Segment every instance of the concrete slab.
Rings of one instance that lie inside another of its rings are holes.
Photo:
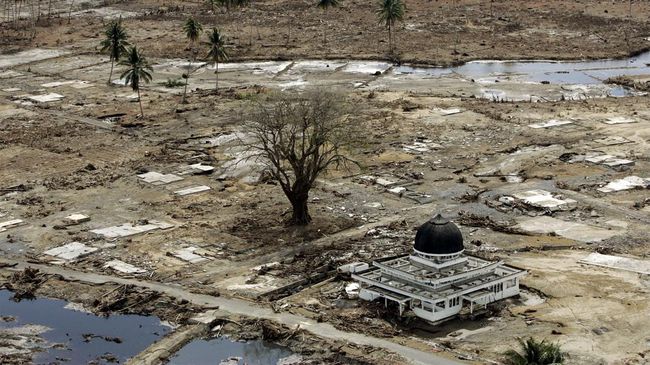
[[[196,254],[195,251],[199,249],[195,247],[187,247],[173,252],[172,255],[184,261],[189,262],[193,264],[197,264],[202,262],[209,261],[209,259],[203,256]]]
[[[214,322],[219,318],[223,317],[223,313],[222,313],[217,310],[207,310],[207,311],[200,313],[193,317],[189,320],[191,323],[210,324]]]
[[[64,218],[64,221],[68,224],[79,224],[90,221],[90,217],[86,215],[77,213],[68,216]]]
[[[210,174],[215,171],[215,167],[210,165],[204,165],[201,163],[194,164],[181,167],[178,172],[179,175],[195,175]]]
[[[138,225],[132,225],[131,223],[127,223],[117,226],[91,230],[91,232],[105,237],[111,239],[131,236],[157,230],[162,230],[174,227],[173,224],[152,220],[146,224]]]
[[[622,179],[612,181],[603,187],[596,189],[599,191],[604,193],[608,193],[627,190],[640,188],[643,189],[650,188],[650,178],[643,178],[636,176],[629,176]]]
[[[387,190],[389,192],[395,195],[401,196],[403,193],[407,191],[408,190],[404,187],[402,187],[398,186],[398,187],[391,188]]]
[[[219,63],[219,72],[240,71],[247,71],[257,75],[263,74],[267,74],[272,75],[276,74],[288,67],[292,63],[288,61],[263,61],[259,62],[250,62],[228,63]],[[208,69],[215,67],[211,64]]]
[[[447,116],[461,113],[464,111],[458,108],[450,108],[448,109],[435,109],[443,116]]]
[[[607,154],[593,154],[591,155],[584,156],[584,161],[587,162],[611,168],[615,170],[620,171],[626,170],[630,168],[635,165],[634,161],[622,158]],[[575,160],[581,159],[580,157],[572,159]]]
[[[0,79],[5,79],[18,77],[24,75],[21,73],[16,71],[10,70],[3,70],[5,71],[0,71]]]
[[[525,217],[519,218],[517,228],[529,233],[544,234],[556,234],[563,237],[577,241],[589,243],[599,242],[612,237],[620,233],[619,231],[606,229],[575,222],[569,222],[546,216],[540,216],[536,217]]]
[[[631,143],[634,142],[624,137],[618,136],[608,136],[603,138],[597,139],[594,140],[595,143],[606,146],[618,145],[621,144]]]
[[[572,121],[564,120],[550,120],[544,123],[540,123],[530,124],[529,127],[536,129],[549,128],[556,127],[564,125],[573,124],[573,122]]]
[[[0,222],[0,232],[4,232],[8,229],[16,227],[21,225],[25,223],[23,220],[19,219],[15,219],[7,221],[3,222]]]
[[[441,149],[442,145],[435,143],[431,141],[416,141],[411,144],[403,146],[403,150],[410,153],[424,153],[429,152],[432,150]]]
[[[110,268],[116,271],[127,274],[141,274],[146,273],[146,270],[137,267],[119,260],[112,260],[104,263],[104,268]]]
[[[598,253],[592,253],[579,261],[580,263],[627,271],[648,275],[650,275],[650,261],[610,255],[605,255]]]
[[[618,117],[610,117],[606,119],[608,120],[603,121],[603,123],[611,125],[620,124],[626,124],[635,123],[638,121],[637,120],[626,117],[620,116],[616,116]]]
[[[513,197],[521,201],[525,204],[538,208],[548,209],[552,211],[563,210],[569,210],[574,209],[577,205],[577,201],[570,199],[559,199],[554,197],[550,192],[543,190],[532,190],[513,194]]]
[[[44,252],[44,254],[49,256],[56,257],[65,261],[73,261],[86,256],[98,250],[98,248],[88,246],[82,243],[78,242],[72,242],[62,246],[50,249]]]
[[[197,186],[185,188],[180,190],[174,191],[174,194],[179,196],[183,196],[205,192],[210,190],[212,189],[208,186],[202,185],[201,186]]]
[[[389,187],[396,184],[397,182],[386,179],[379,177],[375,179],[374,182],[375,183],[383,187]]]
[[[69,85],[70,86],[77,89],[82,89],[87,88],[92,86],[91,82],[79,80],[67,80],[65,81],[59,81],[42,84],[41,86],[47,88],[52,88]]]
[[[6,68],[38,61],[61,56],[70,53],[68,51],[53,49],[48,49],[38,48],[10,54],[0,54],[0,68]]]
[[[30,100],[42,103],[53,102],[55,101],[59,101],[64,98],[64,96],[60,94],[56,93],[47,93],[49,94],[37,95],[26,95],[26,98]]]
[[[174,174],[162,174],[157,172],[149,172],[141,174],[136,175],[145,182],[154,185],[165,185],[170,183],[179,181],[183,180],[183,177],[178,176]]]

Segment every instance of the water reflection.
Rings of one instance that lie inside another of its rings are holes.
[[[33,363],[38,364],[62,363],[69,364],[87,364],[94,359],[97,364],[108,364],[107,360],[112,358],[122,363],[143,350],[156,340],[170,331],[170,327],[162,325],[158,317],[133,315],[113,315],[109,317],[100,317],[92,314],[66,308],[68,302],[61,300],[40,298],[18,302],[10,300],[13,294],[7,290],[0,290],[0,316],[12,317],[16,320],[0,321],[0,335],[4,333],[22,333],[25,325],[38,325],[44,332],[39,335],[45,342],[36,344],[42,351],[33,357]],[[105,354],[111,354],[105,359],[98,358]]]
[[[237,342],[224,337],[208,340],[196,340],[191,342],[184,347],[174,356],[170,359],[169,364],[176,365],[216,365],[230,358],[240,358],[227,364],[252,365],[274,365],[281,359],[289,356],[292,354],[288,349],[258,340],[246,342]]]

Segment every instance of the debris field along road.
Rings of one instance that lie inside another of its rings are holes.
[[[383,348],[396,353],[402,356],[413,364],[460,365],[464,363],[447,358],[434,353],[429,353],[395,343],[387,340],[376,338],[361,334],[338,330],[328,323],[319,323],[315,321],[298,315],[286,313],[276,313],[271,309],[261,307],[240,299],[220,297],[193,293],[177,286],[148,281],[124,278],[113,276],[81,272],[56,266],[33,264],[22,261],[0,259],[2,263],[12,264],[17,263],[13,270],[22,270],[28,267],[34,268],[48,274],[60,275],[67,280],[84,282],[94,284],[101,284],[112,283],[132,285],[157,291],[179,299],[184,299],[194,304],[201,306],[218,307],[220,310],[234,314],[271,320],[292,327],[298,326],[303,329],[322,337],[339,340],[343,338],[350,342],[357,344]]]

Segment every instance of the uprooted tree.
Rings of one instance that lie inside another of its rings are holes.
[[[247,143],[252,157],[263,164],[269,173],[271,179],[279,184],[292,206],[292,215],[289,223],[295,225],[307,225],[311,220],[308,208],[309,193],[319,175],[330,168],[348,168],[357,163],[344,155],[344,149],[349,146],[354,136],[345,109],[344,98],[340,95],[320,90],[303,94],[276,94],[265,102],[257,102],[247,115],[246,130],[252,139]]]

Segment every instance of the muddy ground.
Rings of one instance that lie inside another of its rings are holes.
[[[574,93],[561,86],[500,79],[486,86],[519,95],[541,95],[546,102],[502,102],[474,97],[483,86],[455,75],[425,80],[402,79],[388,72],[346,72],[343,64],[334,71],[302,71],[292,62],[223,71],[221,93],[212,93],[213,75],[205,66],[191,75],[189,104],[180,104],[179,90],[161,84],[183,73],[182,59],[188,56],[180,27],[185,17],[193,13],[209,27],[217,23],[229,35],[232,59],[385,59],[386,43],[368,2],[346,1],[342,8],[323,12],[306,2],[262,1],[238,12],[210,14],[203,4],[183,2],[178,9],[166,2],[111,2],[108,8],[120,10],[133,38],[155,65],[154,81],[143,89],[144,118],[138,117],[139,108],[129,87],[106,85],[110,64],[96,49],[104,20],[95,13],[73,15],[69,24],[64,12],[38,24],[34,40],[2,23],[3,52],[38,51],[0,68],[0,222],[21,218],[25,223],[0,233],[0,249],[5,259],[27,259],[84,271],[175,284],[197,293],[237,297],[328,323],[342,329],[384,337],[412,347],[480,363],[500,361],[502,352],[516,345],[517,337],[533,336],[559,343],[575,364],[644,364],[649,353],[647,333],[649,281],[641,274],[581,264],[579,260],[594,252],[647,259],[650,212],[647,188],[607,193],[597,190],[611,181],[629,176],[650,177],[650,107],[645,96],[614,98],[592,93],[577,100],[551,98]],[[496,2],[490,17],[490,2],[409,2],[409,15],[396,31],[401,60],[440,64],[481,58],[502,59],[531,58],[566,59],[622,56],[646,48],[648,3],[633,2],[632,19],[628,19],[628,2],[558,2],[520,1]],[[468,252],[527,268],[523,296],[505,301],[476,319],[458,319],[441,326],[430,326],[414,318],[397,318],[391,310],[346,297],[347,278],[334,272],[342,264],[409,252],[416,227],[438,211],[460,223]],[[279,187],[262,179],[254,166],[237,163],[241,111],[277,89],[297,91],[319,84],[344,92],[355,111],[354,119],[363,132],[349,153],[363,168],[325,174],[311,193],[310,209],[315,222],[307,227],[285,227],[289,207]],[[535,188],[577,201],[574,209],[553,211],[503,203],[502,197]],[[107,238],[90,231],[124,223],[141,224],[160,220],[174,227],[123,238]],[[180,175],[185,179],[165,185],[151,185],[136,176],[149,171],[181,174],[187,165],[200,163],[216,167],[211,175]],[[540,235],[520,227],[527,221],[548,217],[582,224],[577,235],[560,231]],[[66,263],[44,254],[46,250],[75,241],[98,249],[91,254]],[[589,153],[608,154],[635,162],[624,171],[571,159]],[[80,301],[78,283],[49,282],[36,293]],[[363,176],[383,177],[420,194],[414,199],[393,194]],[[115,258],[141,269],[143,273],[120,273],[104,265]],[[178,249],[191,247],[206,260],[192,264],[173,255]],[[173,306],[155,315],[186,318],[198,308]],[[173,191],[199,185],[211,187],[208,192],[177,197]],[[67,225],[63,219],[74,212],[91,217],[79,225]],[[63,99],[37,103],[28,96],[60,93]],[[543,129],[529,126],[551,120],[567,120],[568,124]],[[315,340],[302,343],[306,352],[327,346]],[[89,291],[107,292],[115,288],[106,285]],[[376,351],[357,348],[360,358]],[[606,124],[612,118],[633,123]],[[629,26],[629,45],[622,34]]]
[[[446,64],[478,59],[564,59],[620,57],[648,48],[650,5],[645,1],[618,2],[585,0],[579,1],[501,1],[453,0],[439,1],[412,0],[407,2],[407,11],[404,21],[398,24],[395,31],[397,55],[388,57],[387,31],[376,21],[375,2],[362,0],[343,1],[340,8],[324,11],[315,7],[313,1],[276,0],[253,1],[251,6],[228,11],[211,8],[201,1],[176,2],[147,0],[135,2],[122,1],[84,2],[80,7],[88,10],[68,18],[69,5],[61,1],[48,19],[44,7],[35,30],[22,25],[18,33],[6,22],[0,30],[3,36],[0,45],[6,50],[14,50],[24,46],[56,47],[70,46],[80,51],[94,51],[102,32],[103,16],[127,16],[134,44],[147,44],[142,47],[149,56],[172,58],[187,57],[187,43],[182,32],[182,24],[188,16],[193,15],[204,24],[204,29],[220,28],[229,40],[231,59],[294,59],[298,58],[327,59],[349,58],[360,59],[399,59],[410,63]],[[108,10],[93,11],[94,6],[105,4]]]

